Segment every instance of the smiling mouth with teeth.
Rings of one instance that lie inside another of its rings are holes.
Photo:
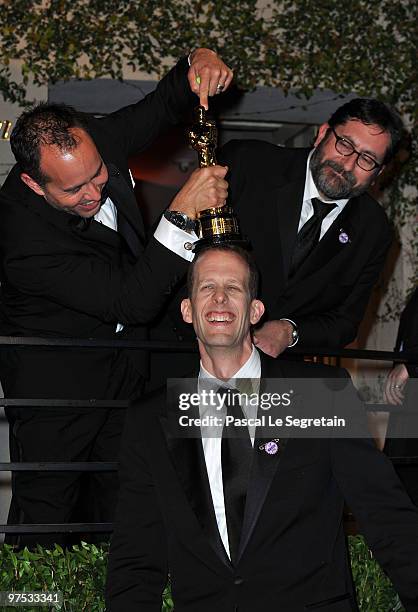
[[[216,313],[211,312],[206,315],[206,317],[207,321],[212,323],[229,323],[233,321],[234,317],[235,316],[228,312]]]

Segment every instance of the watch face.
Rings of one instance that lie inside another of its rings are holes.
[[[167,211],[165,217],[172,223],[181,229],[185,229],[187,221],[185,217],[182,213],[174,211]]]
[[[196,231],[196,221],[188,217],[185,213],[178,211],[173,211],[167,210],[169,211],[165,211],[164,215],[167,219],[169,221],[179,228],[190,233],[192,231]]]
[[[175,216],[175,224],[181,229],[185,229],[186,225],[186,221],[187,222],[184,216],[180,213],[176,213]]]

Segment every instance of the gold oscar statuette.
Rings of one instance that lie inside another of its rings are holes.
[[[206,246],[226,243],[239,244],[245,246],[246,242],[241,235],[237,219],[231,206],[224,205],[224,206],[205,209],[199,213],[197,221],[197,233],[200,239],[195,243],[194,250],[196,251]],[[200,106],[195,109],[194,122],[188,132],[190,144],[197,151],[199,160],[199,166],[202,168],[217,164],[215,152],[217,144],[217,129],[215,121],[207,116],[204,107]]]

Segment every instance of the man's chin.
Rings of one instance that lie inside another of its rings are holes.
[[[351,181],[347,178],[344,168],[332,160],[323,160],[319,155],[319,150],[316,148],[312,157],[310,166],[313,180],[321,196],[329,200],[337,200],[351,197],[351,193],[353,186]]]
[[[347,181],[338,175],[334,172],[332,177],[328,177],[324,180],[319,182],[318,189],[322,195],[326,198],[330,200],[336,200],[343,199],[351,197],[352,190],[351,186],[347,184]]]
[[[223,347],[225,348],[234,344],[234,338],[230,334],[223,332],[213,332],[205,334],[203,341],[205,345],[215,348],[216,347]]]
[[[94,206],[86,206],[80,205],[75,209],[77,215],[82,217],[85,218],[90,218],[97,214],[100,209],[101,203],[99,202],[94,204]]]

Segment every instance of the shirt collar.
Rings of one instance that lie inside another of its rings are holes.
[[[259,353],[253,344],[251,356],[249,358],[233,376],[227,381],[220,381],[205,369],[201,361],[200,364],[199,380],[205,380],[205,382],[210,382],[205,379],[214,379],[213,380],[215,387],[224,386],[232,388],[236,388],[236,380],[241,378],[250,379],[255,379],[259,380],[261,376],[261,362]]]
[[[306,173],[305,186],[304,192],[303,201],[308,201],[310,202],[312,198],[316,198],[322,201],[327,202],[331,202],[335,203],[337,207],[341,209],[345,207],[349,199],[332,200],[326,200],[320,195],[316,186],[313,179],[310,167],[310,161],[314,150],[312,150],[309,155],[307,161]]]

